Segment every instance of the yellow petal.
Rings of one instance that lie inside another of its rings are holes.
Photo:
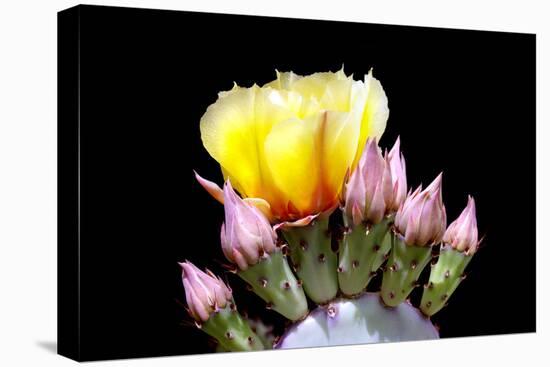
[[[291,90],[291,87],[294,82],[303,77],[292,72],[282,72],[276,71],[277,77],[275,80],[265,85],[267,87],[271,87],[276,89],[285,90]]]
[[[277,72],[277,79],[265,85],[274,88],[297,92],[301,94],[306,98],[313,97],[320,100],[325,91],[327,83],[338,80],[344,80],[348,78],[342,69],[335,73],[329,72],[320,72],[305,76],[301,76],[292,72]]]
[[[317,185],[319,167],[316,163],[315,149],[316,125],[294,118],[276,124],[265,140],[265,152],[269,159],[267,163],[270,169],[274,182],[288,200],[290,208],[295,208],[299,211],[305,211],[309,206]]]
[[[340,112],[348,112],[352,107],[352,95],[353,81],[350,77],[343,80],[334,80],[327,83],[325,91],[320,102],[322,109]]]
[[[260,198],[246,198],[242,200],[247,203],[254,206],[262,212],[270,222],[273,222],[274,218],[274,214],[272,213],[270,204],[265,200]]]
[[[379,141],[386,127],[386,125],[389,115],[388,100],[384,90],[380,82],[372,76],[372,72],[369,72],[366,78],[366,82],[369,86],[368,96],[365,109],[365,113],[363,119],[369,119],[369,128],[370,132],[369,136],[376,136]]]
[[[255,123],[253,118],[255,94],[255,89],[237,88],[219,95],[218,101],[209,107],[201,119],[200,124],[201,136],[205,147],[212,157],[218,161],[228,175],[235,178],[242,190],[257,190],[261,174],[257,163],[258,159],[257,149],[253,143],[255,139]]]
[[[378,141],[381,137],[385,129],[387,120],[389,115],[388,102],[386,95],[379,81],[372,76],[372,72],[370,72],[365,78],[365,88],[367,91],[367,98],[363,113],[360,136],[354,161],[353,167],[355,167],[360,158],[362,152],[368,137],[376,137]]]
[[[303,77],[294,81],[290,86],[290,90],[297,92],[306,98],[313,98],[319,101],[321,100],[327,88],[327,84],[333,81],[344,80],[348,79],[342,71],[335,73],[326,72],[318,73]]]
[[[319,150],[322,158],[322,176],[324,191],[324,200],[325,204],[332,203],[336,200],[341,189],[343,181],[347,171],[351,167],[356,151],[356,146],[359,136],[361,120],[351,113],[329,111],[325,113],[325,119],[322,123],[321,129],[323,129],[321,146]],[[319,208],[322,210],[327,208]]]
[[[292,117],[296,113],[287,107],[289,98],[300,99],[299,95],[289,97],[287,92],[279,92],[269,88],[263,89],[253,87],[251,88],[235,88],[231,91],[222,93],[216,102],[207,109],[200,122],[202,140],[205,147],[212,157],[218,161],[222,167],[225,178],[229,177],[243,196],[248,197],[260,197],[270,202],[278,194],[272,190],[273,186],[269,171],[267,168],[263,142],[274,124]]]

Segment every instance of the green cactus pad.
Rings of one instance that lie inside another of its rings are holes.
[[[393,242],[391,231],[388,230],[382,240],[380,244],[380,250],[376,254],[375,259],[373,262],[372,270],[377,271],[388,258],[392,247],[392,240]]]
[[[289,246],[291,259],[298,276],[303,282],[303,286],[306,294],[316,303],[321,304],[328,302],[336,296],[338,290],[337,271],[337,257],[331,248],[331,236],[328,227],[328,218],[318,219],[306,226],[300,227],[291,227],[283,230],[283,234]]]
[[[211,314],[208,320],[202,324],[201,329],[216,339],[223,350],[230,351],[246,351],[261,350],[265,349],[261,339],[252,331],[249,325],[239,314],[236,309],[228,304],[225,308]]]
[[[424,289],[420,305],[421,310],[425,315],[432,316],[444,307],[450,297],[462,281],[465,268],[472,259],[472,255],[467,255],[463,252],[460,252],[447,245],[442,247],[436,264],[431,269],[429,281]]]
[[[268,308],[272,309],[289,319],[294,321],[302,318],[308,313],[307,301],[305,297],[304,291],[292,272],[285,257],[280,250],[262,257],[258,264],[251,266],[246,270],[238,272],[238,275],[250,285],[255,293],[267,302]]]
[[[391,248],[391,239],[388,234],[389,224],[389,219],[385,219],[379,223],[368,228],[365,224],[360,224],[352,227],[350,231],[345,234],[340,252],[338,271],[338,279],[341,291],[346,295],[350,296],[358,294],[362,292],[383,262],[387,253]]]
[[[252,319],[246,317],[242,318],[248,323],[252,331],[254,332],[261,342],[266,350],[272,349],[276,339],[273,333],[273,327],[265,324],[262,320],[258,319]],[[218,342],[215,351],[219,353],[226,352],[230,352],[226,349]]]
[[[284,349],[372,343],[437,339],[439,335],[437,330],[430,321],[417,309],[407,303],[403,303],[394,308],[385,307],[381,302],[378,293],[367,293],[356,299],[342,299],[333,301],[329,305],[320,307],[310,313],[308,317],[302,321],[291,326],[279,340],[275,348]]]
[[[389,306],[394,307],[405,301],[411,292],[418,284],[418,279],[422,271],[431,259],[431,247],[427,246],[422,247],[406,245],[400,236],[392,233],[391,237],[393,242],[392,250],[384,271],[381,289],[381,296],[385,304]]]
[[[265,324],[262,320],[258,319],[247,319],[248,322],[251,328],[256,334],[260,339],[265,349],[272,349],[275,342],[275,336],[273,333],[273,326],[269,326]]]

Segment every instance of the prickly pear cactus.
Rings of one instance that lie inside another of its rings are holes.
[[[479,246],[474,198],[469,197],[467,206],[458,218],[448,226],[446,211],[442,198],[442,174],[425,188],[410,189],[407,185],[405,161],[398,137],[392,149],[383,153],[377,142],[385,128],[388,115],[387,99],[380,83],[370,72],[363,81],[356,81],[342,71],[300,76],[293,73],[277,73],[277,79],[261,87],[243,88],[236,86],[230,91],[220,93],[217,101],[209,107],[199,123],[204,147],[220,165],[225,179],[224,188],[196,174],[197,181],[217,200],[224,205],[225,220],[221,227],[221,250],[229,262],[228,267],[266,304],[267,312],[276,312],[288,320],[286,329],[276,337],[269,325],[240,314],[232,291],[221,279],[208,270],[203,271],[187,261],[181,264],[188,311],[196,326],[218,341],[217,351],[247,351],[412,340],[438,339],[439,334],[429,318],[444,307],[465,276],[464,271]],[[375,277],[381,277],[378,292],[366,291]],[[420,304],[414,305],[410,300],[412,292],[422,292]],[[419,283],[424,272],[429,272],[429,280],[424,284]]]

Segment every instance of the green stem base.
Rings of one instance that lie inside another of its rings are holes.
[[[413,289],[418,286],[418,279],[422,271],[431,259],[431,247],[410,246],[406,244],[399,235],[392,233],[393,244],[390,256],[384,272],[381,289],[381,297],[385,304],[389,306],[394,307],[405,301]]]
[[[462,281],[465,268],[471,260],[472,256],[456,250],[449,246],[442,246],[438,260],[431,270],[429,281],[423,292],[420,308],[425,315],[432,316],[444,307],[450,297]]]
[[[331,248],[331,238],[328,227],[328,218],[318,219],[306,226],[300,227],[292,227],[283,229],[283,234],[289,246],[291,259],[298,276],[303,282],[303,286],[306,294],[310,298],[317,304],[323,304],[329,301],[335,297],[338,291],[337,272],[337,257]]]
[[[345,234],[339,256],[338,277],[339,285],[341,290],[345,295],[352,296],[361,293],[367,286],[370,281],[382,264],[391,248],[391,237],[388,233],[389,225],[389,219],[385,219],[379,223],[368,227],[364,224],[353,226],[349,232]]]
[[[202,324],[201,329],[217,340],[224,350],[231,351],[244,351],[263,350],[264,346],[261,340],[251,329],[248,323],[244,321],[236,310],[228,305],[223,309],[220,309],[218,312],[212,313],[207,321]]]
[[[251,266],[246,270],[238,272],[238,275],[250,285],[255,293],[267,302],[268,308],[272,309],[289,319],[295,321],[304,317],[308,311],[307,303],[304,292],[291,270],[286,259],[280,250],[263,257],[258,264]]]
[[[273,327],[269,326],[264,323],[259,319],[252,319],[244,317],[243,318],[249,325],[251,330],[255,333],[259,340],[262,344],[265,350],[272,350],[275,343],[275,337],[273,333]],[[225,349],[222,344],[218,343],[216,347],[216,352],[220,353],[223,352],[230,352],[230,350]]]

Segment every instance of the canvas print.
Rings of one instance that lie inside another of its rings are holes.
[[[408,341],[535,331],[535,105],[535,35],[401,26],[93,6],[79,6],[59,13],[59,353],[80,360],[223,352],[235,352]]]

